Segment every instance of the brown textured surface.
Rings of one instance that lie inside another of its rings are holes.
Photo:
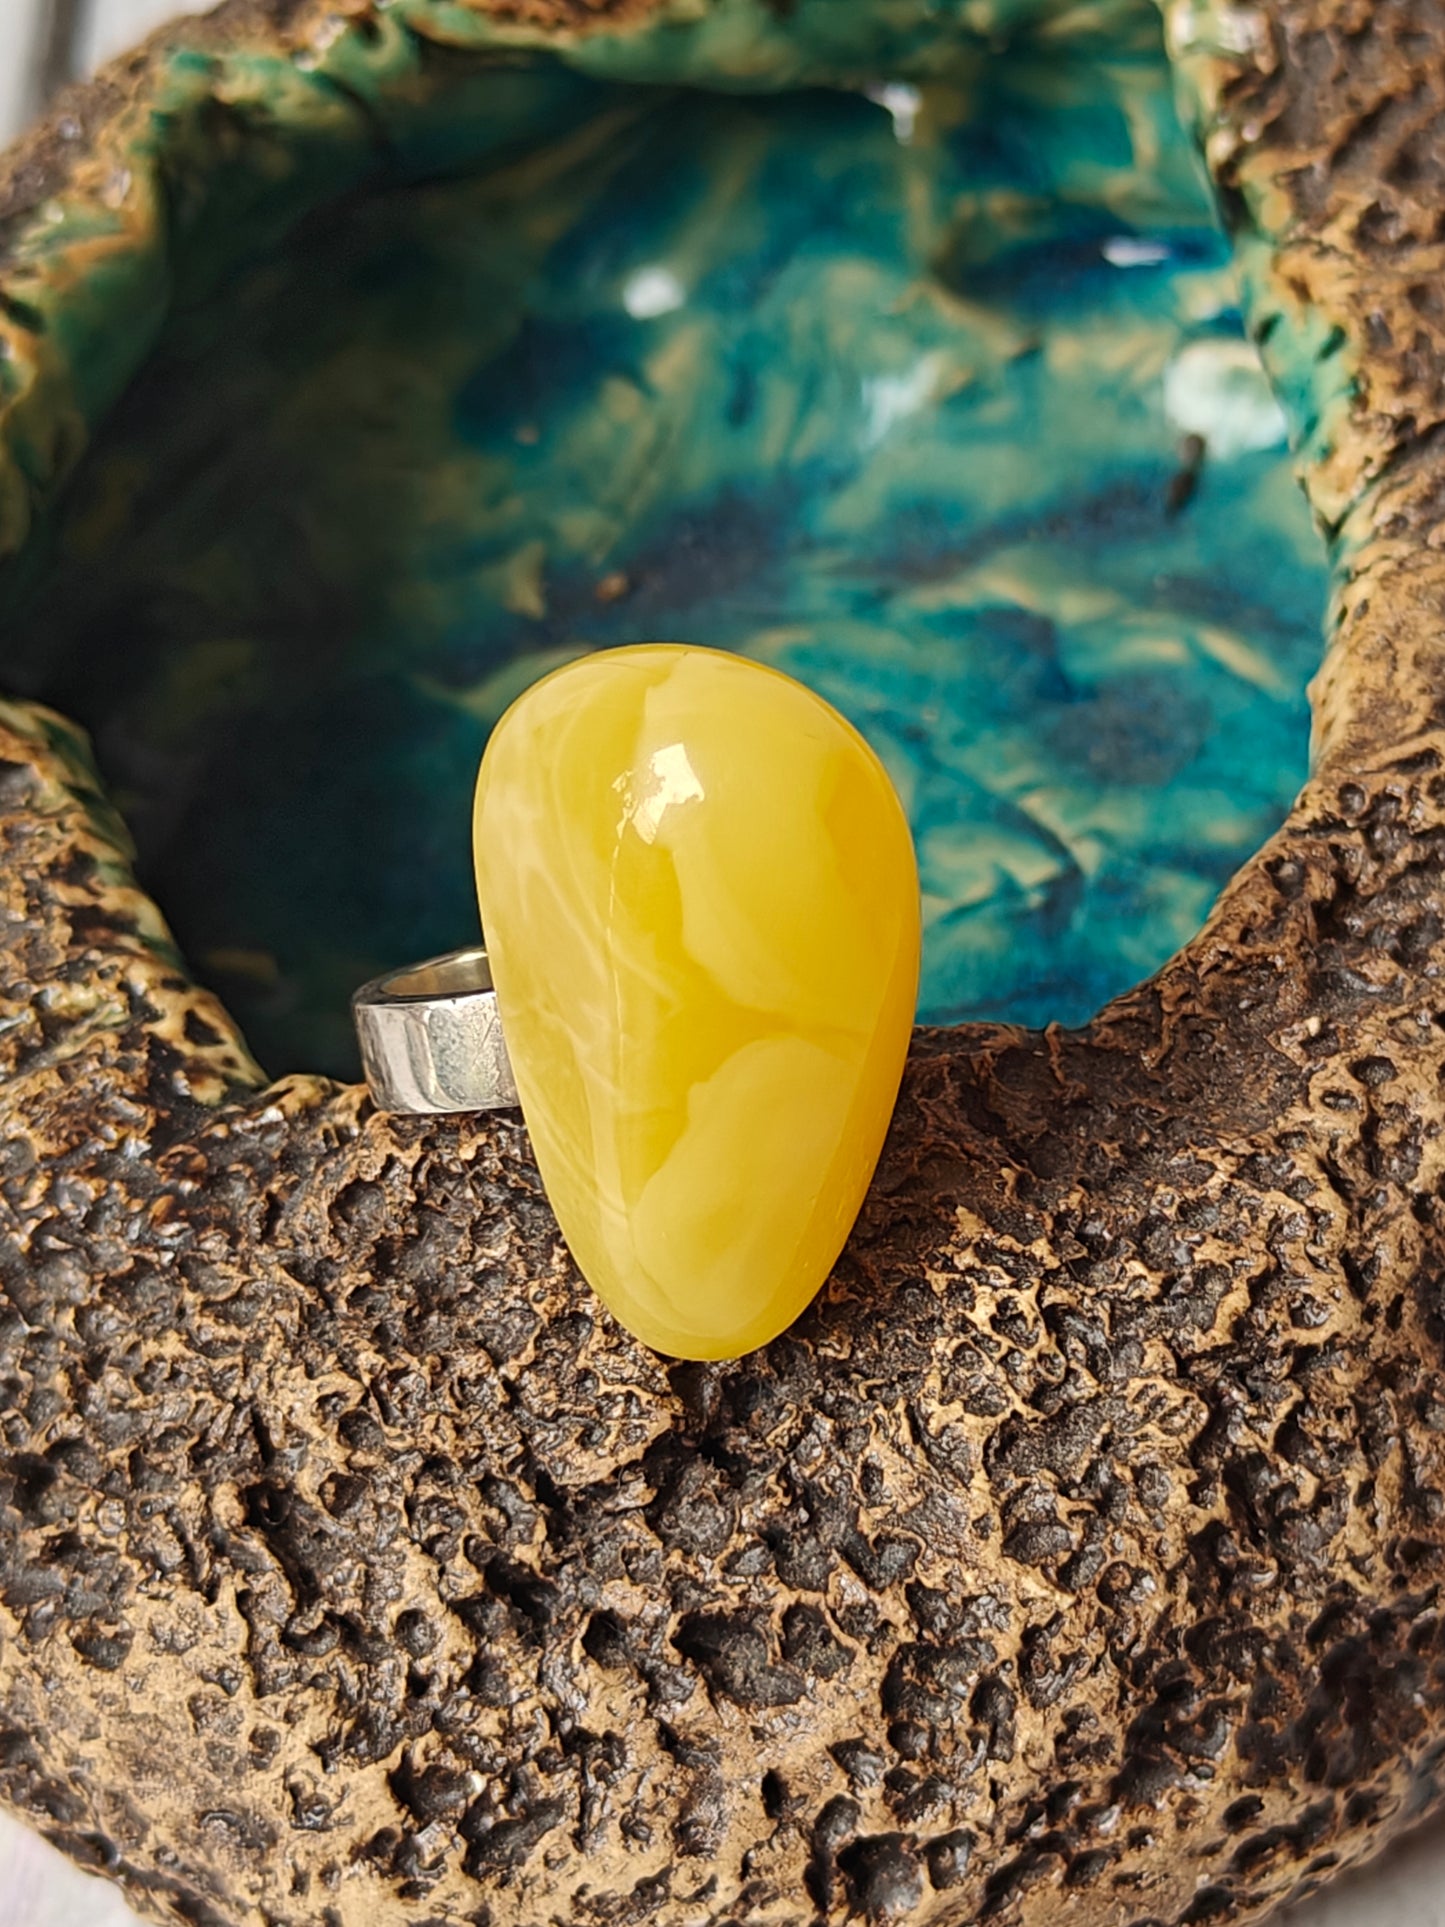
[[[1253,313],[1322,316],[1319,383],[1336,397],[1306,446],[1308,486],[1351,557],[1319,707],[1321,768],[1288,824],[1232,887],[1208,930],[1157,979],[1073,1038],[987,1029],[921,1034],[874,1196],[826,1299],[768,1354],[726,1367],[668,1367],[619,1335],[576,1286],[516,1125],[387,1122],[354,1093],[301,1078],[262,1093],[222,1011],[169,963],[74,737],[31,709],[0,714],[0,1286],[4,1504],[0,1519],[0,1790],[77,1857],[121,1875],[138,1907],[201,1927],[482,1927],[1007,1921],[1121,1927],[1242,1919],[1365,1854],[1436,1800],[1445,1768],[1445,1004],[1442,486],[1445,14],[1438,5],[1282,0],[1267,14],[1224,15],[1235,54],[1185,53],[1225,193],[1280,246]],[[55,179],[76,143],[51,130],[18,158],[15,180]]]

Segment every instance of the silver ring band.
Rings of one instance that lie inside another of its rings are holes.
[[[474,946],[389,973],[362,986],[352,997],[352,1010],[367,1083],[376,1105],[384,1111],[422,1114],[478,1111],[516,1106],[519,1100],[502,1030],[486,950]]]

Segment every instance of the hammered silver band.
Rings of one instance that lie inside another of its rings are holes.
[[[352,997],[352,1011],[367,1083],[377,1107],[388,1112],[433,1114],[508,1108],[519,1101],[500,1021],[486,949],[473,946],[386,974],[362,986]]]

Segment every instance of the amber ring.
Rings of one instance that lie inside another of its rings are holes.
[[[907,816],[885,767],[855,727],[814,692],[769,666],[712,648],[652,643],[598,651],[568,663],[526,690],[492,728],[478,775],[472,823],[479,917],[487,944],[380,978],[353,1000],[369,1085],[379,1107],[392,1112],[476,1111],[517,1103],[556,1224],[579,1270],[622,1324],[658,1352],[691,1360],[735,1357],[775,1338],[811,1301],[837,1260],[871,1183],[903,1077],[919,983],[920,887]]]
[[[431,1114],[508,1108],[518,1104],[517,1089],[502,1029],[486,949],[475,945],[379,976],[353,993],[352,1010],[367,1084],[377,1106],[385,1112]]]

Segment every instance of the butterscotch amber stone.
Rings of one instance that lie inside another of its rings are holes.
[[[481,768],[474,815],[478,889],[501,1014],[539,1167],[565,1237],[581,1269],[622,1324],[659,1351],[691,1359],[734,1356],[766,1342],[793,1321],[825,1280],[855,1219],[878,1157],[899,1086],[914,1012],[920,948],[919,889],[909,830],[886,771],[856,730],[818,697],[782,674],[719,651],[652,645],[591,655],[529,689],[495,729]]]

